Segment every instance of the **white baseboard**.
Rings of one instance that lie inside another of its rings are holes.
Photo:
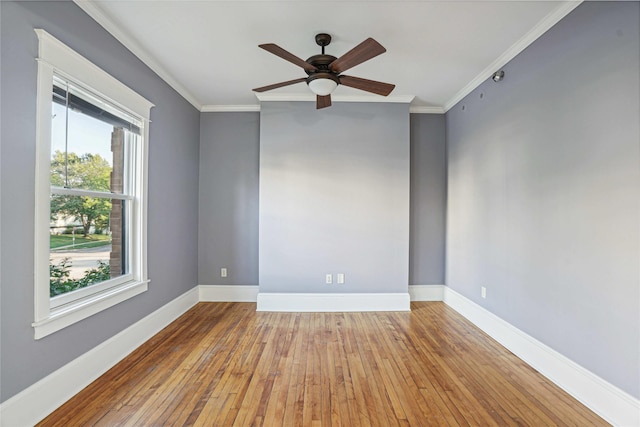
[[[604,419],[615,426],[640,426],[640,401],[616,387],[520,330],[450,288],[444,287],[444,302],[466,318],[524,361]]]
[[[200,302],[257,302],[258,286],[238,285],[199,285],[199,294]]]
[[[259,286],[241,285],[243,286],[233,285],[199,285],[200,302],[257,302],[257,298],[259,290]],[[410,285],[409,289],[410,301],[443,301],[445,285]]]
[[[445,285],[409,285],[409,292],[411,301],[443,301],[444,297],[444,293]]]
[[[6,427],[31,426],[40,421],[157,333],[193,306],[198,303],[198,290],[196,287],[180,296],[111,338],[105,341],[6,401],[0,405],[0,425]]]
[[[352,312],[375,311],[410,311],[410,298],[409,293],[350,293],[340,294],[334,293],[330,294],[320,293],[259,293],[257,301],[257,311],[305,312]]]
[[[257,311],[337,312],[342,311],[409,311],[411,301],[443,301],[508,349],[607,421],[616,426],[640,426],[640,401],[614,386],[511,325],[465,297],[443,285],[416,285],[409,287],[409,293],[373,294],[292,294],[258,293],[258,286],[197,286],[123,331],[49,375],[0,405],[0,426],[8,427],[33,425],[40,421],[183,313],[200,301],[242,301],[257,302]]]

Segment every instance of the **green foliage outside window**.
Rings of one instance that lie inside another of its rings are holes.
[[[78,155],[72,152],[66,153],[56,150],[51,159],[50,178],[51,185],[55,187],[70,188],[94,191],[110,192],[111,167],[107,161],[98,154],[88,154]],[[62,216],[74,218],[82,226],[83,238],[79,241],[85,241],[90,238],[90,234],[92,226],[96,234],[101,234],[109,225],[109,217],[112,207],[111,199],[80,196],[58,195],[52,195],[50,202],[50,213],[52,222]],[[85,272],[81,278],[70,278],[72,261],[67,257],[55,264],[50,260],[50,293],[51,297],[86,287],[90,285],[110,279],[110,267],[108,262],[98,261],[98,267]],[[98,242],[103,239],[94,239]],[[103,243],[108,244],[108,240]]]
[[[83,277],[78,279],[70,279],[70,271],[71,263],[68,258],[64,258],[57,264],[50,263],[49,267],[50,271],[50,297],[73,291],[103,281],[110,279],[110,267],[108,263],[102,261],[98,261],[98,267],[87,271]]]
[[[110,176],[112,168],[106,160],[97,154],[84,154],[79,156],[75,153],[63,153],[57,149],[51,160],[51,186],[110,192]],[[55,220],[59,214],[71,216],[82,224],[84,237],[88,236],[92,225],[99,234],[107,228],[112,205],[110,199],[59,195],[52,195],[50,204],[51,219]]]

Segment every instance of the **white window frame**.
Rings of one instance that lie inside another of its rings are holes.
[[[147,247],[147,167],[150,112],[153,104],[86,59],[42,29],[35,29],[39,42],[37,96],[35,204],[35,243],[34,328],[35,339],[42,338],[143,292],[148,289],[147,265],[146,259]],[[131,250],[131,279],[123,283],[115,280],[112,285],[83,288],[81,297],[61,304],[52,304],[50,293],[49,261],[50,253],[50,198],[51,188],[50,179],[52,92],[54,74],[80,84],[129,114],[139,119],[142,124],[140,143],[134,156],[136,175],[130,214],[130,232],[133,238]]]

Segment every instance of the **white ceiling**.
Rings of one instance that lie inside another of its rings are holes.
[[[349,75],[396,84],[389,100],[405,101],[413,97],[412,112],[444,112],[578,5],[579,1],[337,1],[273,0],[241,1],[75,0],[78,4],[201,111],[250,111],[259,109],[259,101],[252,88],[307,76],[302,69],[259,48],[259,44],[274,43],[303,59],[321,52],[313,37],[320,32],[328,32],[333,38],[325,53],[339,57],[368,37],[373,37],[386,48],[387,52],[349,70]],[[301,83],[264,93],[266,97],[314,99],[305,83]],[[340,85],[333,94],[334,101],[354,99],[377,101],[385,98]]]

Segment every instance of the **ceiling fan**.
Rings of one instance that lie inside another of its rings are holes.
[[[367,39],[339,58],[325,54],[325,47],[330,44],[331,38],[330,34],[320,33],[315,36],[315,41],[323,49],[321,54],[312,56],[305,61],[273,43],[258,45],[263,49],[290,62],[303,68],[309,76],[252,89],[256,92],[262,92],[302,82],[306,82],[311,90],[316,94],[316,108],[319,109],[331,106],[331,93],[340,84],[372,93],[387,96],[394,89],[396,85],[340,74],[357,65],[386,52],[385,48],[372,38]]]

